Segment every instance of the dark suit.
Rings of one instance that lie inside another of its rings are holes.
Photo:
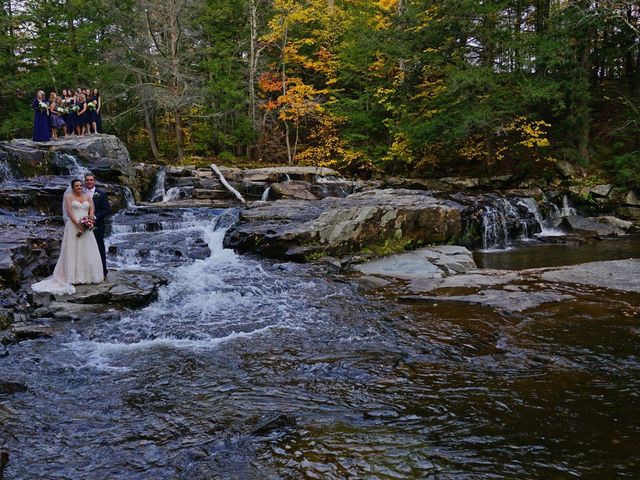
[[[106,261],[106,256],[104,240],[106,225],[106,220],[112,213],[110,204],[106,192],[97,188],[96,187],[93,199],[95,210],[94,214],[96,218],[94,233],[100,253],[103,267],[103,271],[106,277],[107,272]]]

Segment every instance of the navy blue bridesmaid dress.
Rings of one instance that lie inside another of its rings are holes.
[[[94,109],[90,109],[88,108],[86,114],[87,112],[87,119],[85,123],[90,124],[97,121],[97,117],[96,110]],[[91,97],[89,101],[93,103],[93,104],[97,106],[97,100],[95,96]]]
[[[96,110],[95,115],[95,119],[97,131],[97,133],[102,133],[101,117],[101,113],[100,112]],[[99,98],[94,96],[94,99],[96,103],[96,105],[100,105]]]
[[[73,108],[76,104],[75,99],[70,99],[70,102],[68,103],[69,113],[66,120],[67,124],[67,129],[69,134],[76,134],[75,130],[77,125],[77,115]]]
[[[76,104],[79,108],[78,112],[76,114],[76,126],[80,126],[81,128],[85,125],[86,121],[86,110],[83,114],[78,114],[83,110],[85,106],[85,102],[77,102]]]
[[[48,114],[48,108],[43,110],[39,107],[40,102],[37,98],[32,101],[32,107],[34,110],[33,141],[41,142],[50,140],[50,130]]]

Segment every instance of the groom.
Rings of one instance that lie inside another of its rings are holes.
[[[110,204],[106,192],[96,188],[96,183],[95,176],[91,173],[86,173],[84,179],[84,189],[86,193],[92,196],[95,209],[95,226],[94,233],[98,246],[102,262],[104,277],[106,278],[108,272],[106,266],[106,256],[104,240],[105,230],[105,219],[112,214]]]

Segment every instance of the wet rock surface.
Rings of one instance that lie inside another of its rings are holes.
[[[167,283],[167,279],[155,273],[131,271],[112,271],[108,275],[106,280],[99,284],[77,285],[75,294],[71,295],[32,294],[32,305],[35,309],[34,315],[38,317],[53,317],[57,319],[77,318],[81,313],[99,313],[110,308],[133,308],[147,305],[157,298],[158,288]]]
[[[468,263],[468,269],[458,272],[450,270],[448,275],[436,267],[435,262],[443,263],[442,259],[435,259],[409,252],[355,266],[353,270],[366,275],[361,283],[364,288],[377,289],[386,288],[398,294],[398,298],[403,301],[428,303],[449,302],[480,304],[508,312],[521,312],[546,303],[570,301],[582,292],[565,286],[576,285],[592,288],[603,288],[618,292],[640,292],[640,259],[617,260],[593,262],[558,268],[527,269],[518,271],[494,270],[488,269],[476,270]]]
[[[6,142],[0,142],[0,154],[5,158],[15,178],[30,177],[37,175],[57,175],[69,173],[69,161],[64,155],[72,155],[83,165],[105,181],[115,181],[127,185],[133,181],[134,171],[127,149],[121,141],[113,135],[94,134],[89,136],[79,137],[72,137],[46,142],[35,142],[25,139],[17,139]]]
[[[229,230],[224,244],[241,251],[253,251],[269,257],[296,259],[303,259],[309,255],[344,254],[372,245],[385,242],[442,242],[458,236],[461,230],[460,205],[448,200],[434,198],[426,192],[388,189],[367,191],[350,195],[346,198],[328,198],[318,201],[303,201],[285,200],[253,205],[243,212],[239,224]]]

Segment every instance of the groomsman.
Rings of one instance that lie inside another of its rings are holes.
[[[95,209],[95,226],[94,233],[98,246],[102,261],[104,276],[107,277],[106,254],[104,240],[106,224],[105,224],[106,218],[112,214],[111,207],[106,192],[96,188],[96,183],[95,176],[90,173],[86,173],[84,179],[84,186],[86,193],[92,196]]]

